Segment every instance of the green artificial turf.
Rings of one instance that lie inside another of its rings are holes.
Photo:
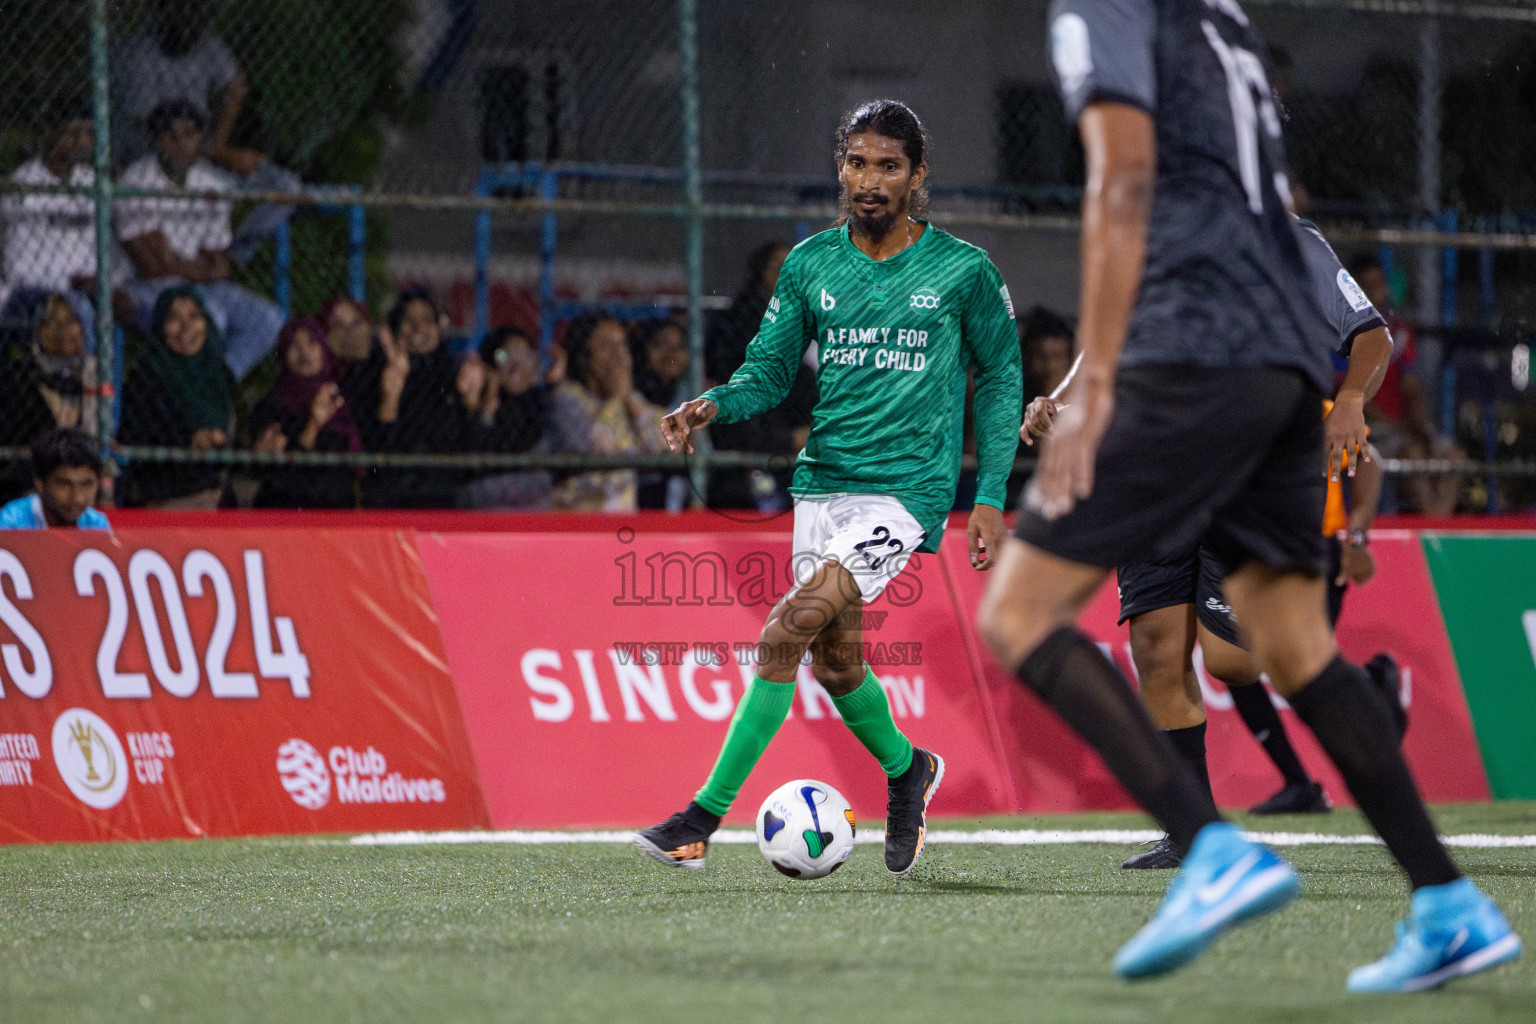
[[[273,839],[0,848],[0,1021],[602,1021],[771,1021],[777,1024],[965,1020],[1054,1021],[1303,1022],[1536,1021],[1536,956],[1421,996],[1357,997],[1342,992],[1347,968],[1383,953],[1406,906],[1405,886],[1380,847],[1304,846],[1281,851],[1303,872],[1306,895],[1286,911],[1229,934],[1199,962],[1168,978],[1131,985],[1110,975],[1109,957],[1151,914],[1169,875],[1117,870],[1127,850],[1101,845],[1017,847],[932,844],[908,880],[887,876],[877,847],[860,846],[843,870],[818,882],[795,882],[772,872],[752,846],[716,845],[703,872],[668,870],[619,845],[354,847],[343,840]],[[1536,939],[1536,849],[1458,850],[1460,862],[1501,904],[1517,929]],[[1440,809],[1444,832],[1536,833],[1533,804]],[[1144,817],[1096,815],[941,824],[1016,828],[1147,827]],[[1249,822],[1266,828],[1350,833],[1364,830],[1353,811],[1327,817]]]

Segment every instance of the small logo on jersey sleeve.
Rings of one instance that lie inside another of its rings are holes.
[[[1340,268],[1336,280],[1339,289],[1353,310],[1359,313],[1372,308],[1372,304],[1361,288],[1346,269]]]
[[[776,323],[778,313],[780,309],[780,304],[776,295],[771,299],[763,316],[771,323]]]
[[[1007,310],[1008,315],[1010,319],[1015,319],[1015,313],[1008,287],[1004,285],[1000,287],[999,292]]]
[[[933,289],[924,287],[916,290],[910,297],[910,305],[912,309],[927,310],[937,310],[940,306],[941,298]]]
[[[1063,91],[1070,94],[1078,92],[1094,69],[1090,46],[1088,28],[1084,19],[1076,13],[1063,13],[1053,21],[1051,29],[1052,60]]]

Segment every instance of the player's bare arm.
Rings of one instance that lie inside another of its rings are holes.
[[[696,399],[684,403],[676,410],[663,418],[661,425],[663,436],[672,452],[684,451],[689,454],[695,453],[690,438],[692,432],[708,424],[719,412],[715,403],[707,399]]]
[[[1147,229],[1155,174],[1155,123],[1146,111],[1126,104],[1101,102],[1089,105],[1078,120],[1088,166],[1082,212],[1081,294],[1079,338],[1082,360],[1044,452],[1032,496],[1042,517],[1062,516],[1092,492],[1094,458],[1112,414],[1115,372],[1144,265]]]
[[[1070,385],[1082,363],[1082,353],[1079,352],[1066,376],[1049,396],[1040,396],[1032,400],[1027,407],[1020,431],[1020,438],[1028,445],[1033,445],[1035,437],[1043,437],[1048,433],[1055,416],[1064,406],[1061,397]]]
[[[1359,465],[1350,482],[1351,508],[1347,533],[1342,539],[1340,574],[1335,582],[1341,585],[1347,581],[1361,586],[1375,575],[1376,566],[1368,545],[1369,534],[1379,506],[1384,477],[1380,464],[1380,454],[1368,441]]]
[[[1324,422],[1328,474],[1332,480],[1338,480],[1342,469],[1347,466],[1348,475],[1355,476],[1361,464],[1370,460],[1363,406],[1373,398],[1383,379],[1394,346],[1386,327],[1376,327],[1357,336],[1353,341],[1347,370],[1331,409]]]

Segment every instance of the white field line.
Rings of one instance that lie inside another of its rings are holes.
[[[628,844],[634,840],[634,831],[510,831],[389,832],[358,835],[349,840],[353,846],[390,846],[480,844],[543,845],[566,844]],[[927,841],[939,844],[968,844],[1018,846],[1082,844],[1132,845],[1158,840],[1163,833],[1152,830],[987,830],[969,831],[937,829],[928,832]],[[1376,836],[1286,832],[1246,832],[1251,839],[1273,846],[1334,845],[1380,845]],[[1508,848],[1536,848],[1536,835],[1463,834],[1442,837],[1448,846],[1479,849]],[[755,844],[755,832],[742,829],[726,829],[716,832],[711,841],[721,844]],[[884,830],[860,830],[855,843],[862,845],[883,845]]]

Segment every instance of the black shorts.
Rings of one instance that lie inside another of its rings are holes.
[[[1193,604],[1200,622],[1214,634],[1232,644],[1241,646],[1235,619],[1223,594],[1222,585],[1225,573],[1213,554],[1202,546],[1197,550],[1158,562],[1135,562],[1117,567],[1117,580],[1121,605],[1119,622],[1123,623],[1136,616],[1165,607]]]
[[[1148,365],[1123,368],[1117,378],[1114,415],[1096,456],[1094,492],[1062,517],[1048,521],[1028,508],[1034,485],[1026,488],[1014,535],[1032,546],[1073,562],[1107,568],[1140,561],[1162,562],[1194,549],[1203,539],[1224,573],[1251,559],[1278,571],[1322,575],[1326,563],[1320,530],[1326,485],[1323,469],[1322,393],[1299,371],[1277,367],[1237,368]]]
[[[1194,604],[1199,622],[1215,635],[1234,645],[1242,647],[1236,619],[1224,595],[1223,584],[1226,574],[1213,552],[1202,545],[1197,553],[1189,553],[1160,562],[1138,562],[1116,567],[1120,606],[1119,623],[1160,608],[1188,604]],[[1341,613],[1347,584],[1337,584],[1341,561],[1341,545],[1337,538],[1324,538],[1328,562],[1326,577],[1326,600],[1330,626],[1336,626]]]

